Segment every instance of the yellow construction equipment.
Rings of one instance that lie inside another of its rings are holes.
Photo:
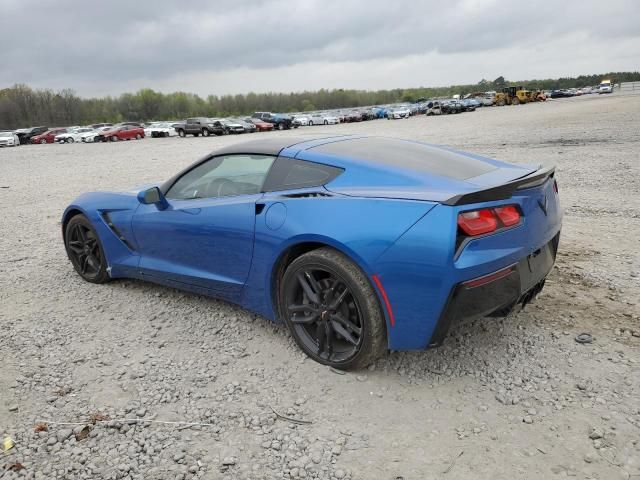
[[[521,86],[512,86],[503,88],[502,92],[496,93],[496,98],[495,105],[499,106],[510,105],[518,105],[522,103],[527,103],[532,100],[530,100],[530,94],[532,93],[525,89]]]

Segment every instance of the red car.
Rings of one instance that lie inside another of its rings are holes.
[[[117,125],[111,129],[100,133],[95,139],[96,142],[101,141],[105,142],[108,141],[114,141],[136,139],[140,139],[145,137],[144,129],[141,127],[133,125]]]
[[[274,130],[274,124],[266,122],[260,119],[254,118],[245,118],[244,121],[247,122],[251,123],[255,125],[257,129],[257,131],[270,131]]]
[[[31,137],[31,144],[39,144],[54,143],[55,136],[63,133],[67,133],[67,128],[57,128],[55,129],[51,129],[44,132],[38,135]]]

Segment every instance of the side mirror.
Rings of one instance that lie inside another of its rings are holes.
[[[169,205],[166,199],[163,194],[158,187],[152,187],[144,191],[141,191],[138,195],[138,200],[143,204],[155,204],[158,209],[162,210],[166,209]]]

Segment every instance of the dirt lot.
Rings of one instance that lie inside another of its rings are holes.
[[[9,435],[17,445],[0,456],[0,477],[114,479],[251,478],[422,479],[526,479],[557,478],[640,479],[640,121],[640,97],[610,96],[579,97],[517,107],[491,108],[461,115],[309,128],[305,132],[366,133],[411,138],[448,145],[518,163],[555,164],[565,218],[558,261],[541,296],[523,312],[503,320],[487,319],[454,327],[443,348],[420,352],[393,352],[365,371],[340,374],[305,359],[284,329],[229,304],[141,282],[115,281],[101,287],[84,282],[73,271],[61,243],[59,220],[65,205],[82,191],[128,189],[137,184],[161,180],[220,145],[242,141],[248,137],[150,139],[114,144],[32,146],[0,150],[0,436]],[[593,344],[580,345],[573,338],[582,331],[593,334]],[[99,413],[111,419],[91,426],[90,415]],[[48,431],[33,432],[37,422],[48,422]],[[277,416],[274,411],[305,422],[292,422]],[[145,422],[199,422],[195,425]]]

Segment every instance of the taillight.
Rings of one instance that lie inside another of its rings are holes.
[[[459,213],[457,223],[466,236],[476,236],[490,233],[504,227],[512,227],[518,225],[521,219],[520,211],[517,206],[513,205],[504,206],[477,210]]]
[[[558,194],[558,187],[557,182],[554,178],[553,185],[553,189],[556,194]]]
[[[512,226],[518,224],[520,220],[520,214],[517,208],[512,205],[502,207],[498,207],[494,209],[495,212],[504,226]]]
[[[484,209],[475,211],[460,213],[458,216],[458,225],[468,236],[475,236],[489,233],[497,229],[497,220],[491,209]]]

